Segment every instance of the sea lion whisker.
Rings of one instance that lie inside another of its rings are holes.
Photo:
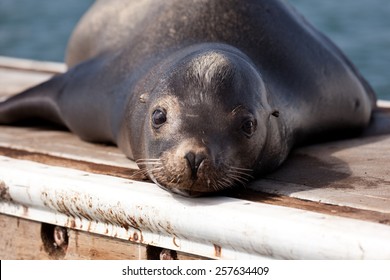
[[[230,178],[237,178],[248,181],[250,179],[248,178],[247,178],[244,176],[240,174],[231,173],[227,173],[227,176]]]
[[[146,168],[143,168],[136,170],[131,174],[140,174],[148,172],[147,171],[147,169]]]
[[[221,187],[220,190],[221,190],[227,189],[233,187],[234,183],[234,182],[235,181],[230,178],[226,177],[221,180],[218,180],[219,183]]]
[[[246,185],[249,180],[249,179],[241,177],[242,176],[238,176],[231,174],[227,174],[227,177],[233,180],[235,181],[233,182],[237,182],[243,185]]]
[[[226,188],[232,186],[232,184],[235,182],[229,179],[232,179],[228,177],[224,177],[226,178],[220,178],[222,179],[217,182],[224,183],[223,186],[223,188]]]
[[[140,169],[136,171],[129,176],[130,179],[137,179],[133,177],[136,177],[140,175],[145,176],[149,175],[147,174],[147,170],[145,169]]]
[[[244,168],[232,166],[227,166],[231,169],[242,171],[253,172],[253,169]]]
[[[163,166],[163,164],[158,162],[154,162],[156,163],[140,163],[138,164],[147,166],[144,168],[147,168],[155,166]]]
[[[222,183],[223,182],[217,181],[216,183],[212,184],[213,189],[216,191],[222,190],[226,188],[225,187]]]
[[[239,175],[237,176],[247,177],[249,179],[254,179],[254,176],[246,172],[239,171],[235,170],[230,170],[230,172],[228,173]]]
[[[154,172],[154,173],[158,172],[156,173],[160,173],[159,171],[163,170],[165,168],[161,166],[160,167],[146,168],[147,172],[150,173]]]
[[[211,184],[211,187],[216,191],[221,190],[219,189],[223,189],[220,187],[220,183],[219,180],[215,180],[217,181],[213,181]]]

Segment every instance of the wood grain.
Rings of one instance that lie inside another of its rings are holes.
[[[6,215],[0,214],[1,239],[0,246],[0,259],[5,260],[20,260],[24,259],[29,260],[59,259],[74,260],[147,260],[147,246],[142,245],[122,240],[90,233],[70,229],[68,230],[69,242],[64,255],[50,254],[45,249],[45,245],[42,239],[42,223],[23,219]],[[196,256],[177,251],[176,254],[178,260],[191,260],[204,259],[206,258]]]
[[[0,259],[26,259],[30,260],[39,259],[51,259],[47,252],[45,252],[41,237],[41,224],[38,222],[31,221],[0,214],[1,241],[0,244]]]

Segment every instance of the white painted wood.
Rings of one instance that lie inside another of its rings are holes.
[[[65,64],[56,62],[46,61],[40,61],[10,57],[0,56],[0,68],[8,68],[13,69],[24,70],[32,72],[48,72],[53,74],[65,72],[67,68]]]
[[[2,200],[0,200],[0,212],[21,217],[79,229],[115,237],[163,247],[208,257],[229,259],[246,258],[307,259],[390,259],[390,226],[277,206],[223,197],[190,199],[170,194],[152,184],[136,182],[113,177],[93,174],[70,169],[49,166],[32,162],[0,157],[0,177],[2,189]],[[216,252],[220,251],[222,255],[216,256]]]
[[[385,108],[390,108],[390,100],[378,100],[377,103],[378,107]]]

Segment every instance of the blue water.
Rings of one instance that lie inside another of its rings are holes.
[[[43,60],[63,61],[65,51],[70,34],[80,17],[94,1],[92,0],[66,0],[62,1],[56,0],[0,0],[0,55],[5,56],[10,56]]]
[[[345,52],[371,84],[380,98],[390,100],[390,0],[286,0],[296,7],[311,23],[326,34]],[[63,61],[66,44],[72,30],[80,17],[94,0],[0,0],[0,55],[46,60]]]
[[[353,62],[374,88],[380,98],[390,100],[390,0],[289,0],[311,23],[323,32],[335,42]]]

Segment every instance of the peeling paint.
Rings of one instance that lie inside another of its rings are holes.
[[[214,256],[218,258],[221,258],[222,254],[222,250],[221,246],[214,244]]]
[[[139,239],[138,234],[135,232],[133,235],[133,241],[138,241]]]
[[[173,242],[174,246],[177,246],[175,247],[180,248],[179,241],[178,243],[179,240],[175,237],[173,237]]]

